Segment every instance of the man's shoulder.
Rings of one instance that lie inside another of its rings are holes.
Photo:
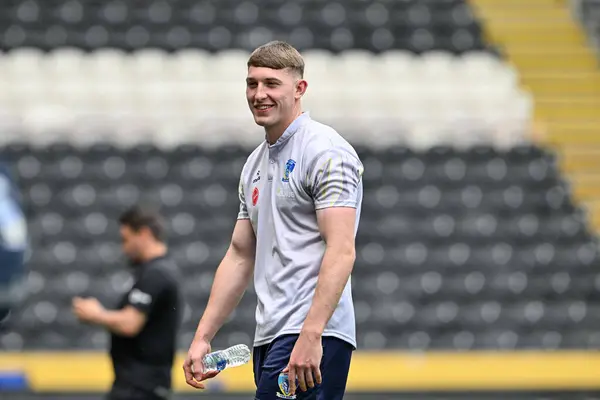
[[[146,265],[142,272],[142,276],[151,279],[161,280],[170,284],[176,284],[180,280],[181,272],[176,263],[171,257],[167,256],[155,260]]]
[[[339,151],[343,151],[349,153],[358,159],[358,155],[354,148],[336,129],[329,125],[313,120],[312,120],[306,125],[303,137],[303,151],[305,159],[309,160],[318,157],[322,154],[330,150]]]
[[[250,169],[254,167],[259,161],[262,155],[263,151],[265,147],[265,141],[263,141],[248,155],[242,169],[241,174],[241,178],[247,177],[251,173]]]

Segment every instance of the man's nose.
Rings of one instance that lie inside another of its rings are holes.
[[[259,84],[257,87],[255,95],[255,98],[261,100],[259,99],[263,99],[267,98],[265,89],[263,85]]]

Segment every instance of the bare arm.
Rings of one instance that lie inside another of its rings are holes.
[[[356,209],[349,207],[333,207],[317,211],[317,218],[321,234],[326,244],[326,248],[322,262],[314,297],[306,319],[303,326],[302,333],[313,337],[320,337],[338,304],[345,286],[353,269],[355,258],[355,240],[354,235],[356,215]]]
[[[250,281],[254,267],[256,239],[249,219],[241,219],[236,222],[231,243],[224,257],[217,270],[206,309],[196,331],[195,339],[210,342],[240,301]]]
[[[145,324],[146,320],[145,314],[131,306],[127,306],[121,310],[114,311],[106,310],[100,313],[97,318],[97,324],[102,325],[114,333],[121,336],[132,337],[137,335],[141,330]]]
[[[130,337],[136,336],[143,328],[146,322],[146,315],[140,310],[131,305],[127,305],[123,309],[117,310],[106,310],[98,300],[94,298],[85,298],[75,297],[73,300],[73,310],[75,314],[81,321],[102,326],[114,333],[121,336]]]

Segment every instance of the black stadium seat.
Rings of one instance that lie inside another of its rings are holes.
[[[593,322],[600,286],[599,259],[594,240],[568,196],[555,196],[563,190],[551,154],[538,147],[513,148],[507,151],[485,149],[461,150],[437,147],[423,152],[397,147],[385,151],[362,149],[361,156],[366,160],[378,160],[387,166],[365,174],[364,218],[357,240],[357,261],[353,283],[357,307],[359,343],[362,348],[486,348],[571,347],[598,348],[597,337],[581,335],[579,343],[573,343],[573,336]],[[238,146],[214,151],[189,144],[167,152],[151,146],[136,154],[110,146],[96,146],[87,150],[64,145],[59,155],[15,146],[3,147],[0,156],[15,161],[33,233],[30,286],[35,292],[23,306],[3,342],[4,346],[64,348],[77,339],[78,346],[97,348],[104,343],[93,329],[75,325],[67,313],[71,295],[93,294],[108,302],[127,282],[119,252],[118,231],[114,218],[133,201],[145,197],[161,204],[170,222],[170,241],[176,258],[188,276],[186,288],[191,304],[205,304],[215,267],[224,253],[237,211],[237,179],[248,150]],[[254,298],[247,294],[237,315],[218,337],[218,346],[235,342],[240,335],[252,336]],[[184,337],[192,335],[198,315],[186,319]],[[42,161],[48,168],[37,167]]]
[[[333,2],[323,2],[318,0],[288,1],[225,1],[206,1],[184,0],[176,3],[165,1],[137,1],[133,3],[124,1],[94,2],[76,0],[60,1],[23,0],[2,2],[0,8],[0,49],[7,50],[22,47],[37,47],[46,51],[62,47],[75,47],[91,51],[99,48],[110,47],[131,51],[144,48],[160,48],[170,51],[186,48],[200,48],[215,51],[232,48],[250,50],[267,41],[275,39],[287,40],[301,50],[310,49],[323,49],[336,52],[352,49],[364,49],[377,53],[392,49],[406,49],[418,53],[433,50],[444,50],[459,54],[468,51],[485,49],[481,26],[464,0],[440,1],[387,1],[367,2],[358,0]]]

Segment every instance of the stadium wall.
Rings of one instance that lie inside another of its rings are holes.
[[[558,390],[600,390],[600,353],[567,351],[547,352],[532,351],[528,352],[446,352],[409,353],[403,352],[357,352],[354,357],[348,384],[349,392],[454,391]],[[14,381],[16,374],[21,376],[22,387],[13,386],[14,390],[28,390],[41,393],[75,393],[104,392],[112,381],[112,371],[108,356],[104,353],[47,352],[33,353],[7,353],[0,355],[0,373]],[[225,371],[208,385],[208,392],[247,393],[254,389],[252,366],[248,365]],[[185,384],[181,370],[184,354],[179,354],[173,369],[174,387],[177,392],[189,392],[196,391]]]

